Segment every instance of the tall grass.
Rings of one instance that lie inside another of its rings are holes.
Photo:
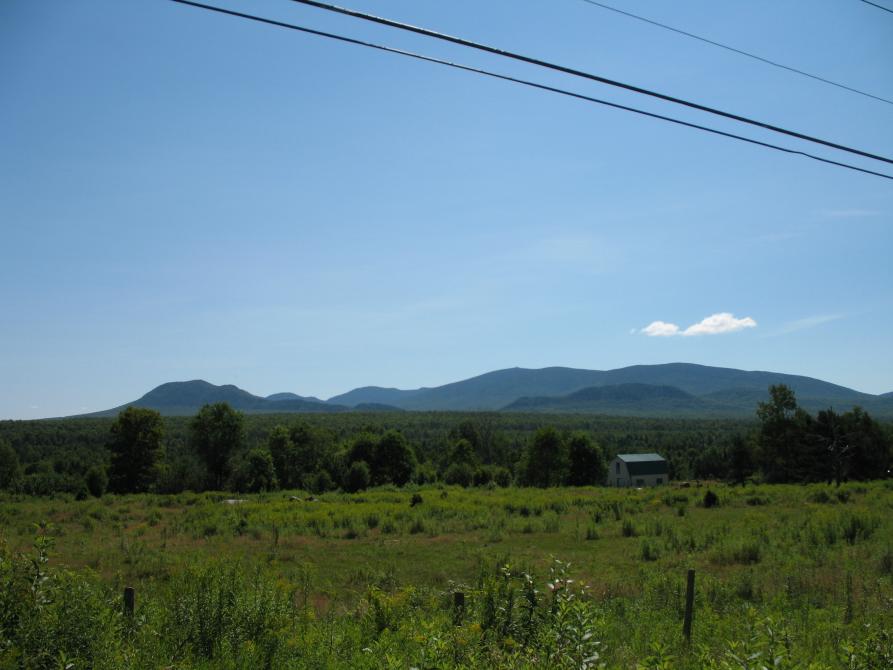
[[[370,490],[361,495],[325,494],[316,502],[295,502],[280,494],[249,496],[242,505],[226,505],[213,495],[107,497],[99,501],[6,500],[0,508],[0,668],[188,668],[571,667],[715,669],[777,667],[817,670],[883,668],[891,656],[893,556],[891,552],[893,489],[882,483],[845,487],[847,502],[814,503],[819,486],[712,487],[723,504],[711,509],[697,504],[705,489],[621,491],[601,489],[421,489],[422,502],[412,505],[412,491]],[[680,637],[685,569],[698,569],[693,645],[689,646]],[[121,613],[121,588],[126,583],[137,587],[137,613],[131,620]],[[51,518],[35,539],[34,520]],[[459,589],[465,605],[457,611],[452,596]]]

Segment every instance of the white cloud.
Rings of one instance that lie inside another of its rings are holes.
[[[730,313],[717,313],[703,319],[698,323],[692,325],[685,329],[682,334],[686,336],[722,334],[734,332],[748,328],[757,327],[756,321],[750,317],[745,317],[740,319],[736,318]]]
[[[652,337],[662,337],[671,336],[679,334],[679,327],[675,324],[659,321],[655,321],[643,328],[641,332]]]
[[[711,335],[730,333],[757,326],[757,322],[752,317],[737,318],[731,313],[715,313],[705,318],[699,322],[691,325],[683,330],[677,324],[660,321],[654,321],[640,331],[650,337],[688,336]]]

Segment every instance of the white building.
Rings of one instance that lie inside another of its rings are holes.
[[[657,453],[646,453],[644,454],[620,454],[610,463],[606,482],[607,486],[626,487],[641,487],[662,485],[669,483],[669,467],[667,461]]]

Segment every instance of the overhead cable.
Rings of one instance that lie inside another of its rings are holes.
[[[285,22],[209,5],[189,0],[170,0],[173,2],[243,19],[297,31],[303,33],[404,56],[538,89],[676,124],[790,154],[798,155],[818,161],[856,171],[892,180],[893,176],[804,152],[780,146],[644,110],[600,99],[563,89],[441,59],[421,54]]]
[[[868,0],[862,0],[864,3],[875,7],[885,11],[888,12],[893,13],[893,9],[891,9],[882,5],[872,2]]]
[[[416,26],[315,0],[290,0],[294,2],[415,33],[508,58],[627,90],[691,108],[793,137],[893,165],[893,159],[843,145],[736,114],[605,77],[465,39]]]
[[[594,0],[581,0],[585,3],[611,11],[702,42],[764,63],[830,85],[870,98],[892,105],[893,100],[869,93],[841,83],[833,81],[769,59],[686,31]]]

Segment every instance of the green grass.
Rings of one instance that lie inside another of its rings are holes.
[[[723,503],[711,509],[698,505],[707,489],[468,489],[445,487],[323,495],[311,503],[301,491],[244,496],[244,502],[229,505],[225,494],[109,496],[96,500],[4,498],[0,504],[0,538],[5,546],[0,575],[16,574],[26,582],[35,562],[12,559],[17,552],[33,557],[35,533],[49,541],[48,583],[75,590],[94,610],[75,616],[78,604],[57,594],[44,606],[24,601],[36,629],[22,632],[0,612],[0,667],[59,667],[59,653],[79,659],[73,667],[451,667],[455,666],[556,667],[594,652],[610,668],[749,668],[747,656],[778,657],[783,668],[875,668],[893,656],[893,597],[893,482],[840,486],[711,486]],[[685,571],[697,569],[695,632],[690,648],[680,638]],[[118,605],[124,584],[136,586],[138,625],[121,619]],[[466,593],[467,603],[458,626],[449,603],[456,588]],[[25,664],[22,655],[35,644],[56,650],[42,661]],[[78,630],[96,642],[78,642]],[[410,505],[415,492],[424,502]]]

